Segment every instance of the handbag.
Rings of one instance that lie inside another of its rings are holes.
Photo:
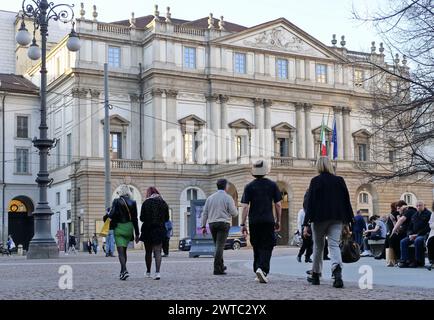
[[[350,234],[346,235],[342,234],[340,245],[339,244],[343,263],[352,263],[357,262],[360,258],[360,249],[359,244],[352,240]]]
[[[103,225],[99,234],[102,236],[107,236],[109,234],[110,226],[111,219],[109,218],[107,218]]]

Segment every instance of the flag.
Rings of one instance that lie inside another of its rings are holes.
[[[338,156],[338,152],[337,135],[336,118],[334,118],[333,123],[332,141],[333,145],[333,160],[336,160]]]
[[[324,117],[325,116],[323,116],[321,128],[321,147],[320,151],[321,156],[327,156],[327,150],[325,134]]]

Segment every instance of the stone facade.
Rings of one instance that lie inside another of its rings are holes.
[[[362,113],[362,107],[372,105],[372,71],[367,63],[353,63],[361,57],[385,63],[383,52],[362,53],[348,50],[343,41],[341,47],[327,46],[283,18],[249,28],[212,18],[188,22],[172,18],[166,19],[156,15],[112,23],[104,23],[79,17],[76,26],[83,46],[78,53],[67,52],[64,40],[51,50],[48,59],[49,70],[49,107],[51,136],[60,140],[59,148],[53,151],[50,166],[55,188],[64,194],[71,187],[71,227],[83,242],[97,230],[104,211],[103,110],[103,64],[109,62],[112,147],[112,194],[122,182],[130,185],[139,204],[143,199],[148,186],[156,185],[171,207],[175,230],[174,242],[188,234],[188,208],[190,198],[205,198],[215,190],[215,179],[226,176],[231,182],[239,202],[245,184],[251,180],[249,165],[253,159],[266,158],[273,164],[270,177],[276,181],[287,196],[284,236],[286,244],[295,230],[296,214],[301,207],[303,196],[315,171],[313,165],[319,149],[319,128],[324,118],[329,143],[333,119],[336,115],[338,135],[337,171],[347,180],[354,208],[362,208],[366,214],[387,213],[390,203],[409,193],[416,199],[432,200],[432,185],[429,180],[410,184],[408,180],[386,185],[368,185],[363,168],[379,169],[392,166],[385,158],[381,165],[359,157],[359,147],[369,154],[375,152],[375,140],[369,132],[369,117]],[[28,70],[28,74],[37,84],[39,65]],[[363,79],[354,79],[355,69],[362,71]],[[367,193],[366,203],[360,193]]]

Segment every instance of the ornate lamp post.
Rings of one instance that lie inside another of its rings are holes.
[[[39,200],[34,213],[34,236],[29,245],[29,249],[27,255],[28,259],[56,258],[59,254],[58,248],[54,239],[51,234],[51,220],[52,212],[47,199],[47,188],[52,181],[49,177],[48,168],[48,152],[55,144],[55,140],[47,138],[48,133],[46,103],[47,80],[46,57],[47,51],[46,47],[48,32],[48,24],[50,20],[59,21],[66,23],[72,22],[74,18],[73,5],[60,4],[56,5],[46,0],[24,0],[22,4],[23,16],[23,20],[20,28],[16,35],[16,40],[19,45],[27,46],[32,41],[28,51],[28,55],[30,59],[35,60],[41,59],[41,81],[40,90],[41,106],[40,110],[41,114],[41,119],[39,128],[40,138],[33,138],[33,144],[39,151],[40,167],[36,180],[39,190]],[[80,48],[80,42],[77,35],[74,30],[74,22],[68,39],[67,46],[70,51],[78,51]],[[33,20],[34,27],[33,40],[31,40],[31,36],[25,27],[24,18],[25,16]],[[41,39],[41,50],[38,46],[34,35],[37,29],[40,29]]]

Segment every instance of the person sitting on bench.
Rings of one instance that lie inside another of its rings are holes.
[[[371,256],[373,255],[370,248],[368,241],[371,240],[382,240],[386,238],[387,233],[387,229],[385,223],[379,218],[381,217],[377,215],[373,215],[369,220],[370,224],[374,226],[374,228],[369,229],[364,232],[365,237],[364,238],[364,247],[365,249],[361,256]],[[379,256],[375,258],[379,258],[378,259],[384,258],[383,253]]]

